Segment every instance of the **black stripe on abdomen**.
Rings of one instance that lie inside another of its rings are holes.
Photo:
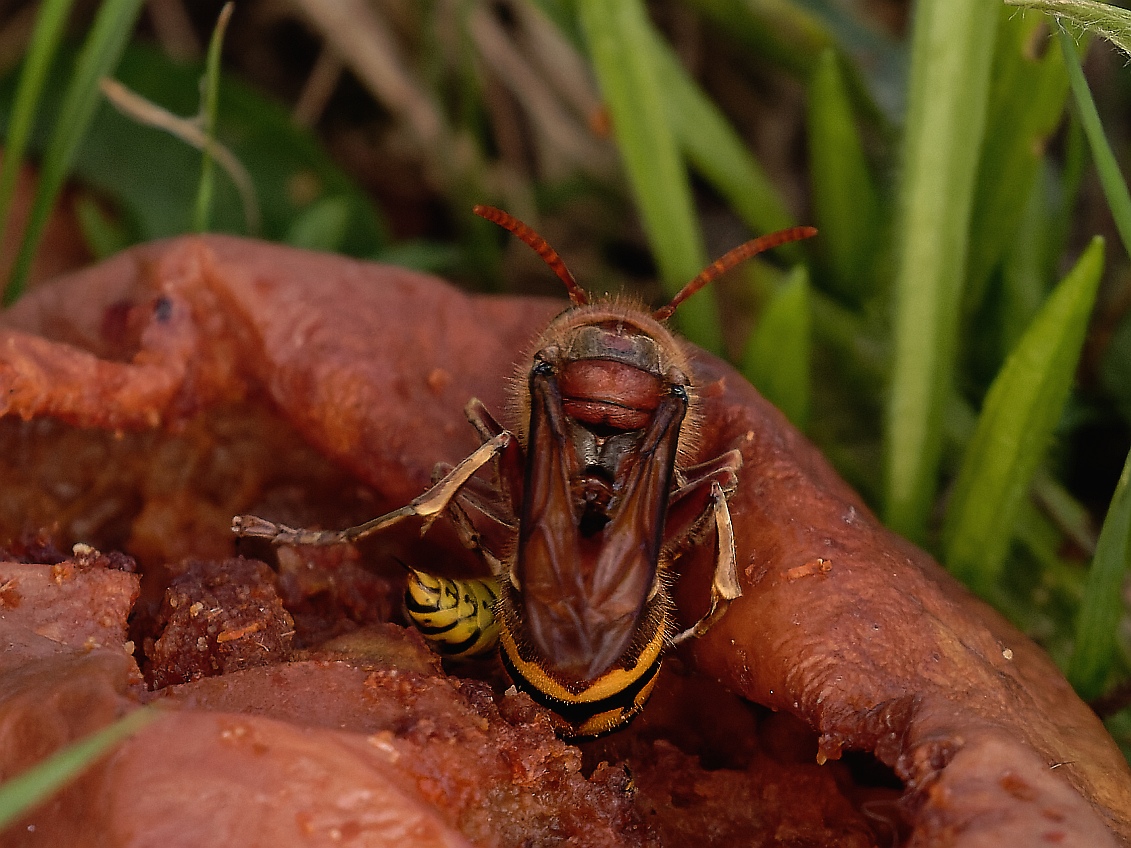
[[[639,707],[635,699],[658,673],[661,663],[660,655],[627,686],[619,691],[596,701],[566,701],[547,694],[518,669],[503,644],[500,653],[505,669],[517,687],[528,694],[534,701],[550,710],[575,727],[579,727],[597,715],[619,709],[633,710]],[[544,671],[535,665],[539,672],[545,676]]]

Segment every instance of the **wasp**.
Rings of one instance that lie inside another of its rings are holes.
[[[535,339],[513,391],[517,428],[506,430],[476,398],[464,410],[482,445],[456,466],[437,465],[430,488],[404,507],[343,531],[310,531],[279,525],[254,516],[238,516],[232,521],[235,534],[267,538],[277,545],[351,543],[412,516],[424,519],[423,533],[441,515],[447,515],[465,544],[481,554],[495,578],[488,581],[448,581],[410,569],[406,601],[409,616],[439,652],[455,657],[493,650],[496,638],[504,668],[515,685],[552,711],[559,734],[567,738],[592,737],[620,728],[640,711],[652,691],[665,649],[706,632],[741,593],[728,499],[736,489],[742,457],[736,449],[697,464],[693,460],[702,415],[687,349],[664,324],[684,300],[739,263],[775,246],[816,235],[812,227],[795,227],[745,242],[707,267],[654,313],[624,300],[590,298],[548,242],[520,221],[495,207],[477,206],[473,212],[503,227],[536,251],[565,285],[571,304]],[[715,565],[707,613],[686,630],[678,630],[669,591],[674,559],[715,531]],[[477,473],[490,466],[490,480]]]
[[[494,612],[498,597],[498,582],[494,579],[448,579],[407,567],[408,575],[404,596],[405,613],[437,654],[460,659],[472,659],[488,654],[497,647],[499,635],[499,622]]]

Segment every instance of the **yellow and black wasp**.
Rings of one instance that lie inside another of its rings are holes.
[[[493,651],[498,646],[499,624],[495,612],[498,595],[498,583],[493,579],[448,579],[408,567],[408,577],[404,597],[405,611],[412,622],[436,652],[442,656],[463,659],[477,658]]]
[[[665,648],[706,631],[740,593],[727,499],[736,487],[742,457],[736,449],[695,465],[691,460],[699,419],[692,369],[683,345],[663,324],[682,301],[737,264],[762,251],[815,234],[815,229],[797,226],[740,245],[701,272],[665,306],[653,312],[616,300],[592,300],[543,238],[504,211],[480,205],[474,212],[510,231],[537,252],[566,285],[572,306],[555,318],[532,346],[526,378],[515,382],[516,429],[506,430],[477,399],[470,400],[465,413],[482,440],[479,448],[454,467],[438,466],[434,484],[409,505],[344,531],[305,531],[243,515],[232,520],[235,534],[268,538],[275,544],[330,544],[355,541],[414,515],[429,523],[446,513],[466,543],[477,550],[491,568],[495,580],[449,581],[410,569],[406,605],[410,618],[442,655],[467,656],[499,648],[503,665],[515,685],[556,714],[559,734],[571,738],[594,736],[623,727],[643,706],[653,688]],[[713,526],[716,533],[716,560],[709,610],[694,626],[678,632],[668,590],[673,551],[705,536]],[[494,472],[490,483],[476,473],[490,463]]]

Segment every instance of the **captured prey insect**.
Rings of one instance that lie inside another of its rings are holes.
[[[498,596],[498,582],[492,578],[447,579],[405,566],[409,572],[404,595],[404,604],[407,615],[436,653],[453,658],[475,658],[486,654],[498,647],[499,623],[494,611]]]
[[[406,506],[355,527],[336,532],[299,530],[246,515],[233,520],[235,534],[267,538],[277,545],[350,543],[411,516],[424,518],[424,529],[445,513],[465,543],[480,552],[496,581],[445,581],[410,569],[406,606],[412,620],[439,651],[450,656],[490,651],[496,628],[502,663],[515,685],[552,711],[559,734],[570,739],[598,735],[623,726],[642,708],[654,686],[664,649],[707,631],[740,593],[728,498],[737,485],[742,456],[736,449],[695,465],[689,462],[702,421],[690,361],[682,343],[663,325],[682,301],[734,266],[762,251],[816,234],[812,227],[796,227],[758,238],[732,250],[696,276],[668,304],[652,313],[618,300],[593,300],[578,284],[556,252],[530,228],[501,210],[477,205],[475,213],[502,226],[535,250],[565,284],[571,303],[538,338],[515,386],[516,430],[505,429],[476,398],[465,411],[482,445],[456,466],[438,465],[430,488]],[[669,592],[673,559],[714,529],[716,556],[708,612],[690,627],[678,633]],[[475,475],[489,463],[494,471],[490,481]]]

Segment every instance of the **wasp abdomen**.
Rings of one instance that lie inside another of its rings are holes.
[[[494,649],[498,643],[499,625],[493,613],[498,594],[498,583],[493,579],[470,579],[452,580],[410,569],[404,597],[406,611],[411,621],[438,654],[454,658],[468,658],[480,656]]]
[[[500,637],[500,655],[506,672],[516,686],[555,715],[555,729],[561,737],[576,740],[601,736],[624,727],[642,710],[655,686],[662,659],[668,625],[667,600],[657,597],[650,603],[641,620],[638,638],[617,664],[594,678],[570,680],[562,678],[524,638],[521,619],[505,603],[500,609],[504,613]]]

